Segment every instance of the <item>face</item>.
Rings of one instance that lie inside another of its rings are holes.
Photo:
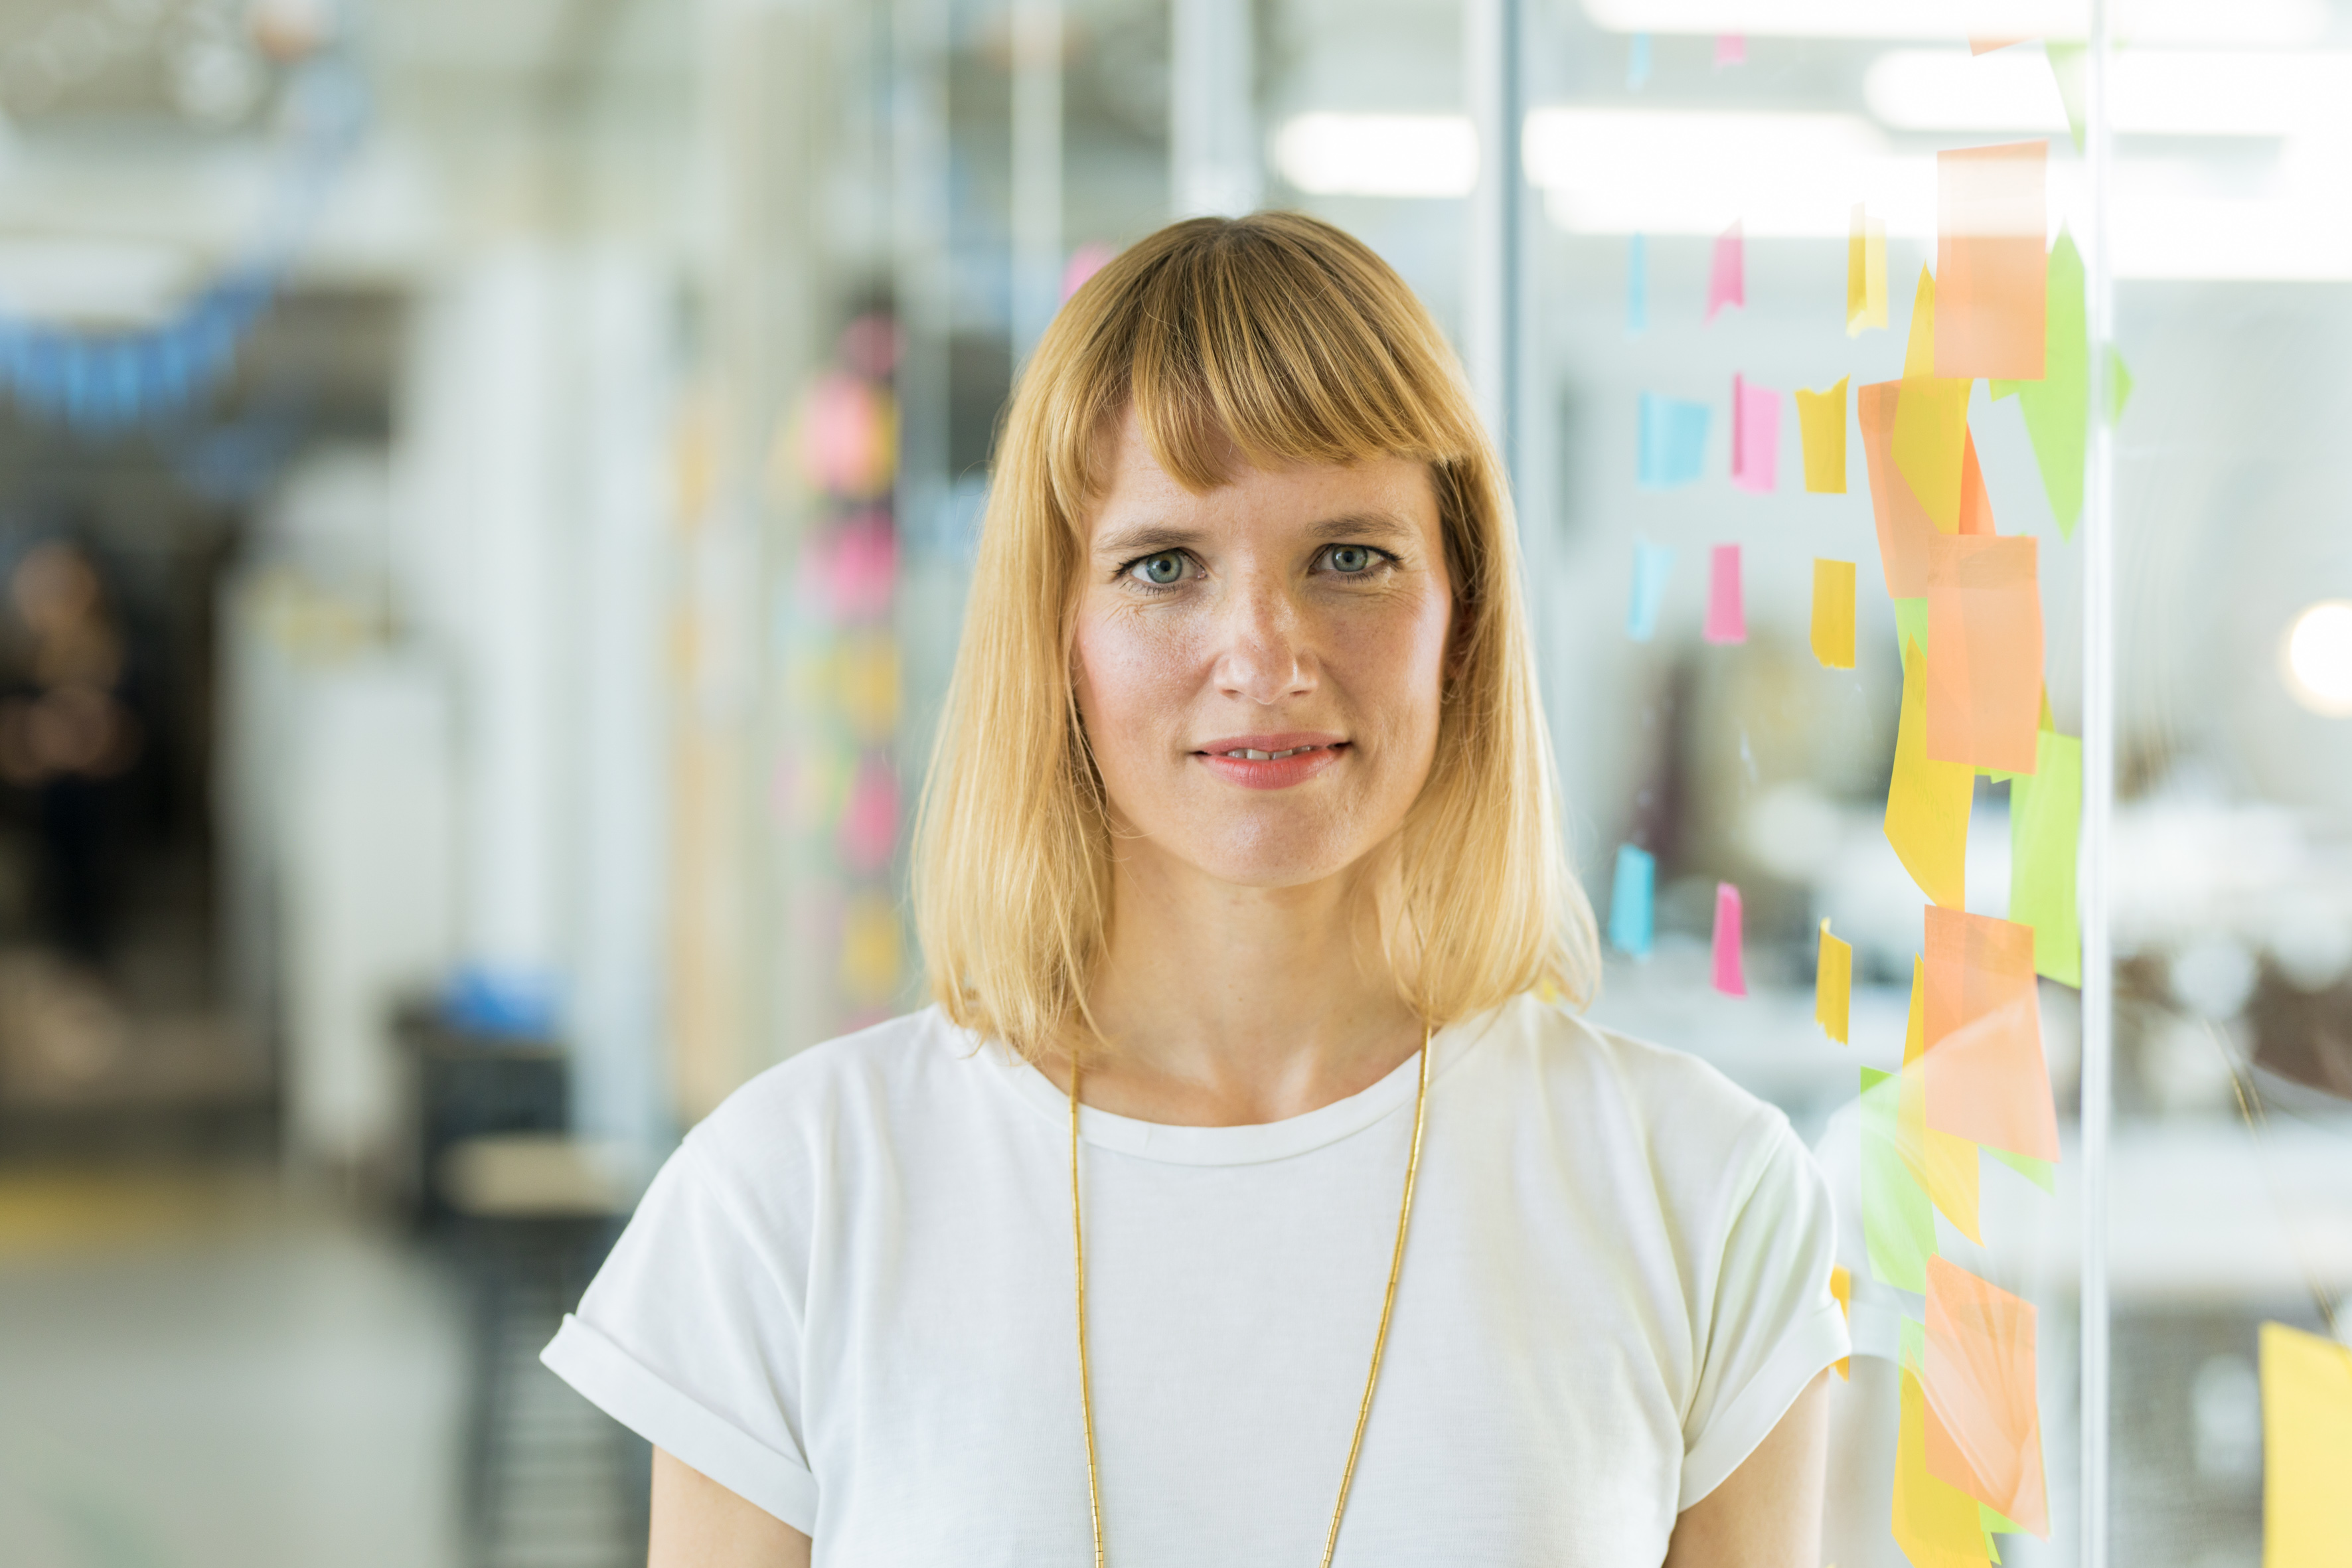
[[[1131,413],[1121,426],[1108,489],[1093,513],[1076,620],[1075,672],[1081,715],[1107,789],[1122,858],[1184,868],[1230,884],[1270,888],[1302,886],[1344,871],[1399,830],[1432,769],[1454,608],[1435,495],[1425,466],[1385,456],[1346,466],[1238,467],[1229,483],[1197,496],[1157,465]]]

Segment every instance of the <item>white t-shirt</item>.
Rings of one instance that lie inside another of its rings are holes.
[[[811,1050],[756,1078],[695,1130],[670,1161],[543,1360],[642,1436],[814,1539],[816,1563],[880,1568],[1085,1563],[1092,1555],[1075,1340],[1066,1095],[1038,1071],[925,1010]],[[1783,1117],[1694,1058],[1604,1033],[1527,996],[1436,1036],[1417,1200],[1382,1372],[1338,1551],[1342,1568],[1656,1565],[1677,1517],[1738,1467],[1848,1339],[1829,1284],[1834,1228],[1825,1184]],[[1081,1113],[1091,1361],[1108,1557],[1120,1568],[1309,1568],[1319,1558],[1377,1327],[1409,1142],[1417,1064],[1411,1059],[1361,1094],[1276,1124],[1213,1128],[1156,1125],[1087,1109]]]

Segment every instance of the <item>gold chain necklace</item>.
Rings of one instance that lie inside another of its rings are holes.
[[[1394,1247],[1370,1367],[1321,1560],[1321,1568],[1330,1568],[1379,1376],[1406,1244],[1421,1150],[1430,1071],[1432,1029],[1426,1025],[1420,1057],[1413,1122]],[[1079,1068],[1074,1052],[1069,1073],[1071,1206],[1075,1263],[1077,1351],[1096,1568],[1106,1568],[1087,1337],[1086,1278],[1079,1168]]]

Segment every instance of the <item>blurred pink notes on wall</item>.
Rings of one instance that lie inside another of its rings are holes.
[[[1714,66],[1717,68],[1746,64],[1747,56],[1745,35],[1738,33],[1717,34],[1715,43]]]
[[[1711,551],[1709,599],[1704,630],[1705,639],[1713,644],[1744,644],[1746,636],[1739,544],[1716,545]]]
[[[1061,280],[1060,300],[1066,302],[1093,276],[1113,258],[1116,253],[1109,246],[1097,242],[1087,242],[1076,247],[1069,258]]]
[[[1737,220],[1715,240],[1706,316],[1710,322],[1718,310],[1726,305],[1744,306],[1744,237],[1741,221]]]
[[[822,575],[828,609],[841,619],[867,619],[887,612],[895,586],[897,565],[897,542],[887,513],[877,510],[864,513],[838,531],[826,549]]]
[[[896,773],[887,759],[871,752],[861,758],[848,796],[839,831],[839,847],[844,863],[851,871],[863,874],[877,871],[888,864],[896,844],[899,816],[899,791]]]
[[[1725,994],[1744,997],[1748,994],[1744,976],[1741,896],[1735,885],[1724,881],[1717,885],[1713,931],[1713,987]]]
[[[1780,393],[1746,383],[1743,377],[1735,374],[1732,405],[1731,477],[1735,484],[1754,493],[1773,491],[1777,483],[1777,458],[1780,417]]]

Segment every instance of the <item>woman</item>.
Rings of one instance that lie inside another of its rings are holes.
[[[1824,1369],[1845,1352],[1824,1187],[1783,1119],[1692,1059],[1594,1031],[1558,1004],[1587,995],[1596,969],[1591,917],[1562,858],[1504,482],[1440,332],[1398,278],[1359,242],[1308,217],[1263,215],[1174,225],[1106,266],[1065,307],[1021,380],[999,455],[956,679],[919,828],[915,903],[935,1005],[797,1057],[749,1084],[688,1136],[545,1359],[656,1447],[653,1568],[784,1564],[1817,1564]]]

